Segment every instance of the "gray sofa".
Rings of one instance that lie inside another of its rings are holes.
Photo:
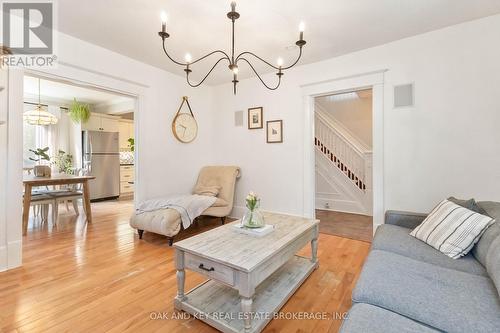
[[[372,249],[366,261],[352,296],[353,305],[343,323],[340,331],[344,333],[357,332],[384,333],[401,332],[500,332],[500,222],[500,203],[490,202],[478,202],[479,206],[485,210],[487,214],[496,219],[495,223],[489,227],[468,255],[456,260],[452,259],[408,234],[425,218],[426,214],[387,211],[385,224],[377,229],[372,245]]]

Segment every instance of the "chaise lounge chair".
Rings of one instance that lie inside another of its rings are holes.
[[[199,174],[198,179],[193,191],[195,193],[199,193],[200,189],[218,188],[217,198],[214,204],[202,213],[203,216],[220,217],[223,224],[233,208],[236,180],[240,175],[240,171],[239,167],[233,166],[207,166],[202,168]],[[182,229],[182,224],[180,214],[174,209],[167,208],[149,212],[145,212],[139,215],[135,214],[130,218],[130,226],[138,230],[139,238],[142,239],[143,233],[145,231],[167,236],[170,247],[173,243],[173,239]]]

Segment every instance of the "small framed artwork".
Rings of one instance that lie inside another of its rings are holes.
[[[271,121],[267,121],[266,124],[267,129],[266,138],[267,143],[282,143],[283,141],[283,121],[281,120],[275,120]]]
[[[248,129],[259,129],[263,128],[263,107],[255,107],[253,108],[249,108],[248,111]]]

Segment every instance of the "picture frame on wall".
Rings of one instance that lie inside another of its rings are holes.
[[[255,107],[253,108],[249,108],[248,111],[248,129],[259,129],[263,128],[263,107]]]
[[[283,121],[281,120],[273,120],[271,121],[267,121],[266,124],[266,142],[269,143],[282,143],[283,141]]]

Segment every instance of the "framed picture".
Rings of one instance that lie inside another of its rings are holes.
[[[283,124],[282,120],[274,120],[272,121],[267,121],[266,126],[267,133],[266,134],[266,139],[267,143],[282,143],[283,141]]]
[[[263,108],[261,107],[256,107],[252,108],[248,108],[248,129],[259,129],[263,128]]]

